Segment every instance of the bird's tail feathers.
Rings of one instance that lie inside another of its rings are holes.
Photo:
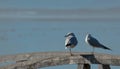
[[[103,45],[100,46],[104,49],[111,50],[111,49]]]

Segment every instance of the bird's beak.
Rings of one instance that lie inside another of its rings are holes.
[[[63,36],[65,37],[69,36],[67,35]]]

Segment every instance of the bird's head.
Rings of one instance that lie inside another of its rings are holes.
[[[91,34],[87,34],[86,36],[87,38],[91,37]]]
[[[66,34],[65,37],[71,36],[75,36],[74,33],[70,32]]]

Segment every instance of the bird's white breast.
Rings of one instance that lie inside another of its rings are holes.
[[[89,44],[88,41],[88,35],[86,35],[85,42]]]
[[[68,37],[67,39],[66,37],[65,44],[66,45],[67,45],[69,41]]]

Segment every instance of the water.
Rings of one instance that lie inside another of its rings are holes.
[[[0,39],[1,43],[0,44],[1,48],[0,53],[1,55],[8,54],[24,53],[27,52],[45,51],[64,51],[64,39],[65,41],[64,35],[69,32],[73,32],[75,33],[77,38],[78,38],[79,43],[77,47],[73,50],[78,51],[91,51],[91,47],[87,45],[84,41],[85,37],[87,33],[90,33],[100,41],[100,42],[109,47],[112,48],[113,51],[107,51],[100,49],[96,49],[96,52],[109,53],[114,54],[118,54],[119,56],[119,50],[117,50],[119,47],[119,36],[120,34],[119,29],[120,27],[119,22],[113,22],[115,23],[109,22],[92,22],[70,21],[66,22],[68,21],[62,22],[63,21],[57,22],[42,22],[38,21],[28,22],[16,21],[18,22],[10,22],[12,23],[5,22],[4,24],[4,22],[0,24]]]
[[[112,49],[112,51],[109,51],[101,49],[95,49],[95,52],[102,53],[104,53],[116,55],[120,55],[119,52],[119,42],[120,36],[119,38],[120,33],[119,28],[120,30],[120,25],[119,21],[21,21],[17,20],[19,21],[1,21],[0,26],[0,55],[4,55],[22,53],[35,52],[58,51],[67,51],[63,48],[65,48],[64,43],[64,39],[65,41],[64,35],[69,32],[74,32],[77,38],[79,43],[78,44],[73,50],[73,51],[84,52],[91,52],[92,50],[92,48],[84,42],[85,37],[87,33],[89,33],[93,35],[95,37],[103,44],[108,47]],[[43,68],[46,69],[63,69],[67,68],[72,69],[78,67],[75,65],[63,65],[63,66]],[[98,66],[93,66],[93,68],[96,68]],[[119,67],[114,67],[112,68],[116,69]]]

